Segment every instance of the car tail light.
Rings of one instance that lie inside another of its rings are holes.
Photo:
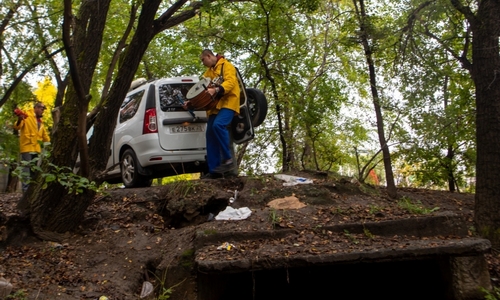
[[[158,131],[157,120],[156,111],[155,107],[150,109],[146,110],[144,118],[143,130],[143,134],[153,133],[157,133]]]

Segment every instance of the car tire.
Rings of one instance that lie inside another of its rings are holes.
[[[120,165],[122,182],[126,188],[141,187],[146,187],[151,185],[152,181],[151,179],[142,177],[138,172],[139,168],[139,163],[136,156],[135,152],[131,149],[126,149],[121,157],[121,163]],[[146,184],[149,182],[149,185]]]
[[[259,126],[263,122],[266,117],[268,109],[268,105],[267,100],[264,94],[260,90],[252,88],[245,89],[247,97],[247,105],[249,109],[250,119],[251,117],[252,126],[255,127]]]

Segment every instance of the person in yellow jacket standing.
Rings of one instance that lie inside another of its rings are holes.
[[[28,111],[24,114],[19,115],[16,124],[14,124],[13,128],[20,131],[20,152],[22,161],[30,161],[38,156],[41,152],[41,142],[50,142],[50,138],[46,129],[43,124],[41,119],[46,108],[44,103],[36,102],[33,110]],[[31,178],[32,178],[34,174],[29,167],[25,167],[22,172],[29,173]],[[29,183],[22,181],[22,189],[24,193],[27,190]]]
[[[215,86],[207,88],[207,92],[218,100],[216,107],[207,111],[208,119],[206,135],[207,151],[207,160],[209,173],[202,178],[215,178],[233,169],[233,160],[230,150],[230,139],[228,127],[235,115],[239,114],[240,110],[240,88],[236,73],[236,69],[224,56],[217,54],[216,56],[210,49],[204,49],[200,56],[200,60],[207,68],[203,76],[211,79]]]

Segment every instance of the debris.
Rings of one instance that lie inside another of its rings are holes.
[[[306,206],[306,204],[302,203],[296,196],[295,198],[295,194],[292,194],[292,196],[290,196],[282,198],[278,198],[271,201],[267,204],[270,207],[276,209],[298,209],[302,208]]]
[[[144,282],[143,283],[142,288],[140,296],[141,299],[145,298],[149,296],[153,293],[154,289],[153,285],[150,282],[146,281]]]
[[[238,190],[235,190],[234,193],[234,197],[230,197],[229,200],[229,201],[231,204],[235,202],[237,198],[238,194]],[[229,192],[231,192],[230,190]]]
[[[56,249],[60,249],[64,247],[63,245],[56,242],[50,242],[49,240],[48,244],[49,244],[51,248]]]
[[[293,186],[299,184],[312,184],[313,182],[313,180],[302,177],[298,177],[289,175],[281,174],[276,174],[273,176],[277,179],[279,179],[285,181],[283,184],[283,186]]]
[[[12,289],[13,287],[11,283],[2,277],[0,277],[0,299],[6,299],[8,295],[12,292]]]
[[[225,210],[220,212],[219,213],[215,218],[217,220],[242,220],[247,218],[251,215],[252,211],[247,207],[243,207],[238,209],[235,209],[229,206],[227,206]]]
[[[217,250],[222,250],[224,249],[229,251],[233,248],[236,248],[233,244],[226,242],[225,241],[222,245],[217,247]]]

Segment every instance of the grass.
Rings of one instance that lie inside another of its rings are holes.
[[[439,207],[435,207],[431,209],[429,208],[424,207],[421,202],[419,200],[414,203],[412,200],[406,197],[402,197],[398,202],[398,206],[406,210],[411,213],[423,215],[424,214],[429,214],[440,209]]]
[[[278,215],[277,211],[276,210],[272,208],[270,211],[269,215],[269,219],[271,223],[273,229],[275,229],[276,225],[280,223],[281,219]]]
[[[283,222],[283,220],[287,218],[286,213],[285,215],[285,210],[282,210],[282,212],[281,217],[279,214],[277,210],[271,207],[269,215],[269,219],[271,223],[273,229],[275,229],[276,225],[277,225]]]
[[[188,194],[192,193],[196,193],[196,187],[198,184],[197,182],[190,180],[179,180],[168,184],[169,186],[170,194],[172,197],[181,198],[185,198]]]

